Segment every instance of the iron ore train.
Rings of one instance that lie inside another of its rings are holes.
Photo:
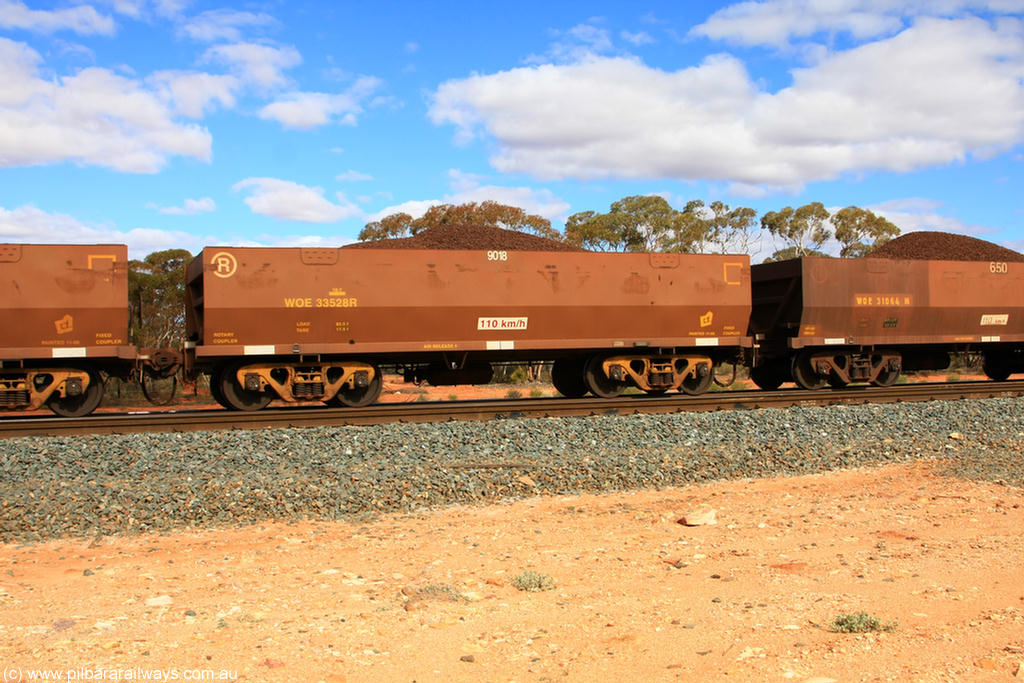
[[[758,386],[769,390],[791,381],[808,390],[860,381],[889,386],[904,372],[946,368],[954,351],[983,353],[985,374],[999,380],[1024,369],[1024,262],[806,258],[751,266],[748,256],[562,251],[207,247],[185,269],[185,349],[139,350],[128,340],[127,249],[124,245],[0,245],[4,319],[0,329],[0,409],[25,410],[47,406],[63,417],[89,414],[103,399],[103,373],[118,376],[167,376],[182,367],[187,377],[209,376],[212,396],[226,409],[259,410],[274,400],[359,407],[373,403],[382,391],[382,367],[396,370],[408,381],[444,385],[489,383],[495,364],[549,361],[553,385],[566,397],[613,397],[632,386],[648,393],[700,394],[709,388],[719,363],[743,363]]]

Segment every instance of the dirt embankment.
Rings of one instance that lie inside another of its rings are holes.
[[[925,464],[782,479],[720,483],[662,491],[539,498],[485,507],[455,507],[413,515],[390,515],[360,523],[270,524],[246,528],[0,547],[0,658],[9,671],[49,670],[209,672],[251,681],[676,681],[1009,681],[1024,678],[1024,590],[1020,580],[1024,557],[1024,494],[1020,489],[938,477]],[[830,631],[832,619],[861,612],[878,619],[880,630],[857,634]],[[717,524],[687,527],[676,520],[700,505],[714,509]],[[516,579],[529,570],[551,579],[548,591],[519,591]]]

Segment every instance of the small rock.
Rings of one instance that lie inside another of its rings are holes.
[[[716,511],[708,505],[701,505],[684,514],[677,522],[685,526],[700,526],[717,524],[716,517]]]
[[[1024,678],[1024,662],[1018,662],[1016,670],[1013,676],[1020,678]]]
[[[151,607],[165,607],[171,605],[173,602],[173,598],[167,594],[146,599],[145,605]]]
[[[961,441],[965,440],[965,436],[959,432],[951,432],[948,436],[949,439],[954,440]]]
[[[532,487],[536,487],[537,485],[533,479],[527,475],[521,475],[517,480],[521,483],[527,486]]]
[[[753,658],[765,658],[764,649],[759,647],[745,647],[744,649],[737,658],[737,661]]]
[[[467,654],[460,657],[460,661],[468,663],[472,663],[475,662],[475,656],[471,654]]]
[[[64,619],[53,622],[53,628],[55,632],[60,632],[72,628],[76,623],[76,621],[72,619]]]
[[[280,660],[270,658],[266,658],[261,664],[262,665],[272,669],[277,668],[281,668],[285,666],[284,662]]]

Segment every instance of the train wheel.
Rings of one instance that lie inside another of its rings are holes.
[[[382,377],[378,368],[374,365],[374,377],[366,387],[348,388],[344,387],[331,399],[326,402],[329,406],[363,407],[374,403],[379,397],[382,391]]]
[[[986,353],[983,358],[982,367],[984,374],[991,379],[995,381],[1004,381],[1008,379],[1011,374],[1010,366],[1005,357],[999,355]]]
[[[213,381],[217,382],[220,395],[223,400],[222,405],[232,410],[245,411],[255,411],[265,408],[273,398],[271,394],[261,391],[253,391],[247,390],[238,383],[236,375],[241,365],[235,364],[226,366]]]
[[[227,409],[231,409],[231,406],[227,402],[220,389],[220,373],[216,371],[209,376],[209,388],[211,396],[218,404]]]
[[[803,388],[809,390],[815,390],[824,387],[827,382],[827,378],[823,377],[814,369],[811,357],[809,353],[801,353],[795,357],[793,361],[792,372],[793,378],[798,385]]]
[[[872,381],[872,384],[876,386],[886,387],[894,385],[900,376],[900,372],[892,370],[886,370],[881,372],[880,372],[876,379]]]
[[[786,379],[786,378],[776,362],[750,368],[749,374],[752,382],[759,388],[763,390],[770,391],[777,390]]]
[[[175,374],[168,377],[158,377],[150,374],[142,370],[139,380],[142,391],[147,400],[152,404],[161,406],[170,404],[173,400],[176,394],[177,386],[177,375]]]
[[[589,387],[584,379],[584,371],[585,363],[578,359],[559,359],[554,361],[551,373],[551,380],[554,387],[560,394],[568,398],[580,398],[586,395]]]
[[[832,387],[838,389],[844,388],[848,386],[848,382],[841,378],[835,372],[831,372],[828,377],[828,384]]]
[[[697,370],[696,376],[692,375],[684,378],[680,386],[680,390],[685,393],[691,395],[697,395],[705,393],[710,387],[713,380],[713,373],[708,369],[706,365],[701,365]],[[702,375],[701,371],[705,372]]]
[[[593,395],[603,398],[615,398],[622,394],[625,388],[625,384],[616,381],[608,377],[603,371],[602,364],[604,359],[598,356],[593,356],[586,364],[584,374],[584,380],[587,387]]]
[[[77,396],[54,397],[49,400],[48,406],[53,413],[61,417],[83,417],[93,412],[101,404],[104,393],[104,384],[101,375],[96,370],[88,370],[89,383],[84,392]]]

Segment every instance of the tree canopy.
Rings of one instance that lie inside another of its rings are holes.
[[[840,257],[860,257],[888,241],[901,232],[896,225],[866,209],[850,206],[830,214],[821,202],[813,202],[795,209],[788,206],[777,212],[768,212],[761,217],[761,227],[786,244],[766,260],[775,261],[804,256],[824,255],[821,249],[829,239],[834,237],[841,246]]]
[[[566,224],[566,240],[585,248],[600,251],[665,251],[689,253],[726,252],[732,249],[749,250],[754,237],[753,230],[756,225],[756,210],[744,207],[734,208],[718,200],[706,206],[702,200],[692,200],[681,210],[675,209],[660,195],[626,197],[612,204],[608,213],[585,211],[571,215]]]
[[[428,228],[446,225],[480,225],[527,232],[551,239],[562,240],[562,235],[552,227],[549,220],[538,215],[530,214],[520,208],[488,200],[480,203],[474,202],[456,205],[446,204],[432,206],[423,216],[413,219],[411,215],[402,212],[389,215],[377,221],[367,223],[358,236],[359,241],[373,241],[410,236]]]
[[[684,251],[689,240],[685,235],[689,226],[682,212],[675,209],[660,195],[626,197],[612,204],[608,213],[585,211],[571,215],[566,222],[566,240],[587,249],[598,251],[626,251],[633,252],[656,251]]]
[[[853,206],[849,206],[836,212],[830,219],[835,229],[835,237],[841,246],[840,257],[860,257],[881,246],[899,234],[900,230],[896,225],[868,210]]]
[[[193,258],[189,251],[180,248],[151,253],[141,261],[133,260],[129,262],[129,305],[132,334],[136,344],[142,347],[160,348],[165,347],[180,348],[184,340],[184,267]]]

